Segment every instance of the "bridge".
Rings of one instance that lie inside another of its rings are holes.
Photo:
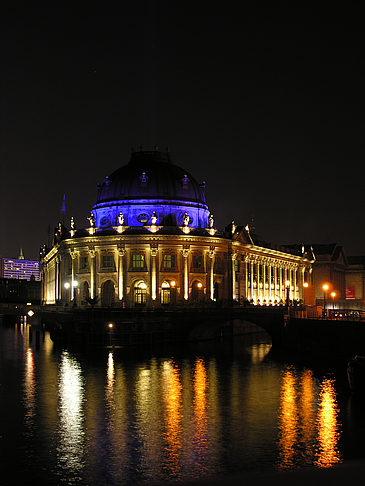
[[[255,326],[267,332],[271,339],[273,348],[284,348],[303,353],[351,358],[354,354],[365,354],[365,320],[351,318],[345,315],[340,318],[314,319],[303,317],[304,313],[299,308],[289,308],[289,315],[286,307],[209,307],[149,310],[145,309],[131,310],[108,309],[104,308],[86,309],[45,308],[32,306],[35,312],[34,316],[28,318],[28,323],[34,326],[45,325],[55,339],[64,339],[89,344],[112,344],[124,346],[134,346],[164,342],[180,342],[215,339],[246,333]],[[15,305],[13,309],[2,309],[2,315],[26,315],[29,307]]]

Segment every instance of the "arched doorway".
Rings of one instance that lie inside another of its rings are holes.
[[[144,306],[146,305],[147,297],[147,286],[145,282],[141,280],[137,282],[136,281],[134,288],[134,302],[136,306]]]
[[[192,285],[191,298],[192,302],[200,302],[203,300],[204,292],[204,287],[201,281],[194,281]]]
[[[81,288],[81,302],[86,302],[90,295],[89,290],[89,285],[87,281],[84,281]]]
[[[164,281],[161,286],[161,304],[165,305],[170,304],[171,300],[171,290],[169,282],[165,281]]]
[[[114,284],[111,280],[107,280],[102,284],[101,289],[101,305],[104,307],[110,307],[114,303],[115,295],[115,288]]]

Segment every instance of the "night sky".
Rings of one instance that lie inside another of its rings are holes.
[[[278,1],[266,8],[252,2],[242,11],[237,8],[249,2],[227,2],[215,7],[209,2],[182,3],[157,1],[120,3],[120,9],[94,8],[88,6],[77,11],[61,3],[59,9],[10,9],[1,17],[0,136],[0,255],[17,258],[21,246],[27,259],[37,259],[40,246],[45,243],[60,219],[61,200],[66,193],[67,218],[74,216],[77,227],[85,227],[91,208],[96,200],[96,186],[109,174],[129,161],[131,147],[152,150],[155,144],[162,150],[169,147],[173,162],[191,172],[199,182],[205,180],[207,201],[219,228],[234,221],[245,226],[253,218],[257,234],[263,239],[277,243],[339,243],[348,255],[365,254],[364,193],[364,34],[362,14],[349,2],[327,9],[305,2],[292,2],[293,7]]]

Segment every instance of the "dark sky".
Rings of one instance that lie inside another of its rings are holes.
[[[219,8],[207,3],[189,4],[155,0],[147,2],[119,2],[120,10],[106,7],[75,10],[65,7],[37,10],[33,8],[8,10],[1,18],[0,137],[0,256],[17,257],[22,246],[26,258],[38,258],[38,251],[60,219],[62,199],[65,192],[68,216],[73,215],[78,227],[83,227],[96,198],[96,185],[117,168],[129,161],[131,148],[169,147],[173,162],[191,172],[199,182],[205,179],[207,201],[219,228],[233,220],[245,225],[253,216],[257,233],[264,239],[277,243],[336,243],[344,245],[347,255],[365,254],[364,193],[364,32],[361,12],[347,2],[330,10],[305,2],[293,2],[289,8],[282,2],[273,2],[270,8],[259,2],[239,11],[240,2],[221,3]]]

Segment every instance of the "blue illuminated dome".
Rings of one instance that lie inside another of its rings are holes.
[[[152,151],[140,151],[132,153],[129,163],[121,167],[105,178],[104,182],[98,186],[97,202],[92,209],[96,227],[103,227],[116,226],[121,212],[126,226],[136,226],[151,225],[155,216],[157,226],[182,226],[187,213],[189,218],[188,226],[195,228],[208,228],[209,210],[205,200],[204,184],[199,184],[189,172],[171,162],[169,153],[156,150]]]

